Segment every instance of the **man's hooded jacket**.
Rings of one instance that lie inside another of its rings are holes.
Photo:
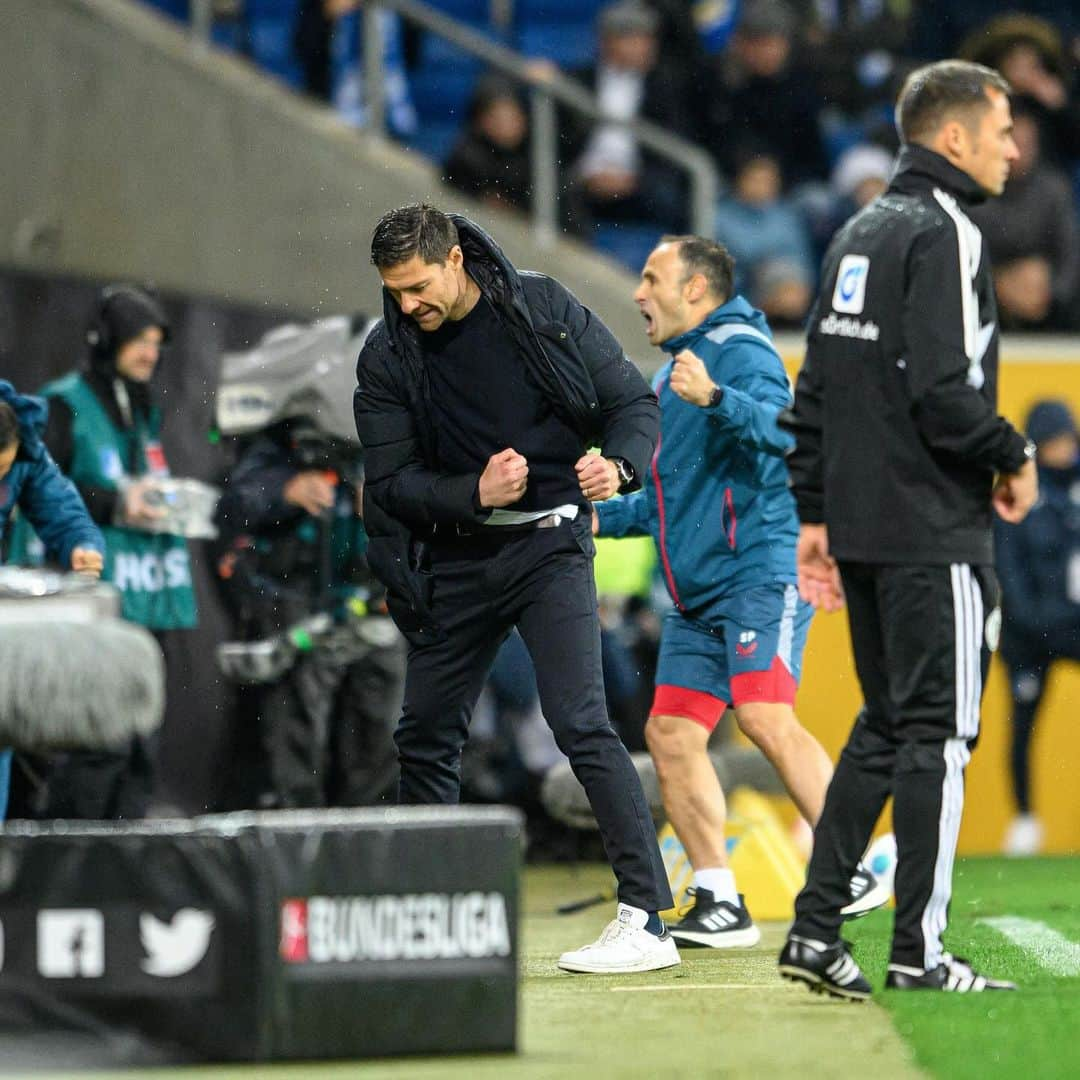
[[[364,517],[369,536],[368,563],[388,589],[388,603],[398,625],[403,631],[436,633],[427,604],[422,542],[439,531],[483,525],[491,510],[479,508],[475,497],[480,474],[451,475],[440,471],[433,444],[430,393],[418,327],[384,289],[384,317],[372,330],[359,356],[354,407],[359,437],[365,448]],[[625,458],[639,478],[644,475],[659,433],[658,401],[607,327],[556,280],[538,273],[517,271],[488,233],[463,217],[452,215],[464,254],[466,271],[477,284],[517,346],[517,357],[556,413],[582,440],[582,449],[597,444],[605,456]]]

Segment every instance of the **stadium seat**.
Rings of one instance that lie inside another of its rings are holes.
[[[441,123],[430,121],[422,122],[417,132],[409,136],[405,141],[407,146],[431,160],[434,164],[439,165],[446,159],[458,135],[461,126],[457,119]]]
[[[145,4],[173,18],[186,23],[189,17],[189,0],[144,0]]]
[[[211,41],[216,46],[234,52],[245,52],[247,38],[245,28],[240,20],[216,20],[211,29]]]
[[[449,16],[475,27],[486,27],[490,24],[492,3],[488,0],[428,0],[432,7]]]
[[[293,46],[294,22],[291,17],[249,15],[247,22],[247,32],[250,56],[260,67],[294,87],[299,87],[302,81],[299,67],[296,61]]]
[[[428,122],[445,122],[453,118],[456,122],[463,122],[477,72],[475,68],[467,67],[463,70],[449,69],[434,71],[423,69],[416,71],[410,80],[410,84],[413,101],[422,124]]]
[[[659,239],[663,231],[659,226],[649,223],[603,223],[596,226],[590,234],[591,243],[597,249],[620,262],[634,273],[638,273]]]
[[[591,21],[585,22],[576,21],[565,23],[519,25],[516,31],[514,46],[521,52],[530,57],[550,59],[563,69],[574,69],[590,64],[595,60],[596,48],[595,32]]]
[[[244,15],[249,19],[286,19],[293,22],[298,14],[301,0],[245,0],[242,6]]]
[[[819,118],[819,126],[821,134],[821,141],[830,165],[834,165],[847,150],[866,141],[867,133],[864,125],[857,120],[850,119],[837,112],[831,114],[827,109]]]
[[[550,25],[566,22],[580,23],[585,20],[593,21],[598,13],[611,0],[516,0],[514,7],[514,19],[518,26],[546,24]]]

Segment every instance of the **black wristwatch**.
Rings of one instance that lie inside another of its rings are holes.
[[[631,465],[624,459],[620,457],[612,457],[608,459],[616,466],[620,481],[619,491],[623,491],[632,485],[636,477],[635,471]]]
[[[723,388],[715,385],[710,395],[707,407],[712,408],[718,406],[723,396]]]

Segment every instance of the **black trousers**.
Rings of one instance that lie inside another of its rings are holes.
[[[967,565],[879,565],[841,564],[856,667],[865,702],[838,763],[815,834],[806,885],[797,899],[793,933],[831,942],[839,936],[840,908],[848,901],[848,884],[889,794],[894,797],[893,817],[898,854],[895,888],[897,906],[890,963],[924,970],[939,965],[951,893],[952,870],[964,798],[964,771],[978,735],[981,694],[1000,623],[997,580],[990,568]]]
[[[1031,813],[1030,766],[1030,750],[1037,716],[1045,691],[1050,670],[1055,662],[1064,659],[1080,661],[1080,638],[1075,631],[1064,633],[1057,632],[1038,637],[1015,630],[1006,616],[1001,645],[1002,658],[1007,668],[1012,702],[1012,733],[1010,754],[1011,776],[1018,811],[1023,814]]]
[[[404,803],[456,803],[459,797],[461,753],[474,707],[499,646],[516,625],[533,659],[543,714],[590,800],[623,902],[654,912],[671,906],[672,900],[647,802],[628,754],[608,719],[604,694],[597,607],[592,561],[595,550],[587,517],[554,528],[472,535],[431,544],[432,608],[445,639],[426,644],[411,634],[402,717],[395,735],[400,761],[400,801]]]

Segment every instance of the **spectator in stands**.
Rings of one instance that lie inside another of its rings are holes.
[[[815,265],[818,265],[834,233],[851,216],[885,190],[894,164],[894,154],[876,142],[859,142],[841,154],[832,171],[828,184],[806,184],[792,194],[792,203],[806,224],[815,253]]]
[[[1070,182],[1061,170],[1041,160],[1039,125],[1027,99],[1018,98],[1013,101],[1014,137],[1019,153],[1002,197],[993,205],[975,207],[970,216],[981,229],[993,259],[995,285],[1002,325],[1011,328],[1069,329],[1076,325],[1075,307],[1080,277],[1077,216]]]
[[[1027,435],[1036,443],[1040,499],[1026,519],[1017,526],[996,522],[996,562],[1004,597],[1001,654],[1008,670],[1012,705],[1011,777],[1017,812],[1006,834],[1004,849],[1008,855],[1033,855],[1041,849],[1043,829],[1032,807],[1029,752],[1036,719],[1051,667],[1062,658],[1080,662],[1080,468],[1077,427],[1072,412],[1063,401],[1040,401],[1030,411],[1026,424]]]
[[[705,61],[705,51],[703,37],[697,26],[699,12],[683,0],[642,0],[646,5],[655,10],[659,17],[658,32],[660,62],[661,66],[677,66],[687,73],[690,86],[705,88],[707,75],[704,69]]]
[[[714,62],[714,82],[704,102],[705,118],[698,109],[699,131],[705,126],[708,143],[721,168],[729,175],[735,172],[739,150],[751,138],[778,160],[784,180],[790,184],[828,175],[819,129],[818,116],[821,104],[812,73],[796,65],[794,53],[797,37],[797,18],[785,0],[748,0],[727,48]]]
[[[303,71],[303,88],[313,96],[332,103],[346,121],[360,128],[366,124],[361,67],[362,53],[360,11],[364,0],[303,0],[297,12],[293,41],[297,59]],[[384,9],[378,13],[383,40],[384,88],[388,129],[396,136],[405,137],[415,133],[417,121],[406,75],[401,19],[395,12]]]
[[[679,228],[685,220],[686,180],[678,168],[641,148],[628,129],[616,123],[599,123],[590,131],[577,116],[565,115],[561,124],[565,160],[573,162],[568,204],[570,224],[586,229],[596,222],[635,222],[656,224],[659,229]],[[659,65],[658,14],[639,0],[620,0],[599,12],[599,60],[596,66],[576,72],[575,77],[597,95],[602,112],[614,120],[648,120],[675,134],[686,134],[690,113],[685,72],[679,67]]]
[[[1044,155],[1054,165],[1065,166],[1080,159],[1080,105],[1070,73],[1070,65],[1060,32],[1052,23],[1032,15],[1012,13],[994,18],[971,34],[960,47],[960,55],[998,70],[1008,80],[1014,94],[1027,99],[1027,109],[1037,122],[1041,132]]]
[[[478,82],[470,102],[466,128],[459,137],[444,166],[444,177],[447,183],[473,197],[496,207],[527,210],[531,201],[531,174],[528,117],[514,84],[500,75],[489,75]]]
[[[912,54],[920,59],[956,55],[964,48],[967,39],[974,40],[982,35],[989,20],[1008,15],[1016,16],[1019,8],[1039,16],[1066,37],[1080,34],[1080,12],[1074,0],[989,0],[950,0],[946,3],[912,3],[910,45]]]
[[[253,438],[226,479],[217,513],[223,544],[218,570],[246,641],[267,641],[283,633],[297,633],[313,615],[325,614],[338,632],[299,638],[303,648],[286,670],[270,672],[246,694],[252,713],[253,745],[233,763],[234,807],[281,808],[372,805],[389,796],[397,782],[396,752],[392,738],[404,675],[404,643],[383,611],[384,591],[370,573],[364,555],[367,539],[360,516],[360,466],[358,449],[339,446],[302,421],[272,428]]]
[[[814,279],[813,251],[807,226],[793,206],[782,197],[782,181],[779,164],[775,156],[756,147],[747,147],[739,157],[731,194],[718,203],[715,219],[715,234],[735,259],[737,270],[735,291],[744,295],[775,324],[792,326],[800,323],[810,304]]]
[[[301,0],[297,11],[293,37],[293,46],[303,73],[303,89],[312,96],[328,102],[332,97],[331,60],[331,46],[334,22],[340,15],[356,10],[362,0]]]
[[[847,204],[842,209],[842,220],[845,220],[885,191],[895,163],[893,155],[883,147],[870,143],[861,143],[852,147],[839,158],[831,173],[830,184],[836,200]]]
[[[804,30],[810,65],[817,73],[822,100],[842,110],[847,117],[858,118],[884,110],[892,117],[893,86],[906,54],[914,5],[907,3],[870,3],[839,0],[823,3],[812,0],[804,0],[800,6],[806,13]]]
[[[44,442],[58,465],[73,481],[90,514],[105,536],[107,556],[102,577],[120,589],[122,617],[154,631],[168,661],[174,649],[169,639],[179,632],[196,626],[197,616],[188,545],[185,538],[156,530],[165,512],[153,502],[155,483],[170,474],[160,439],[162,413],[150,386],[169,335],[169,322],[158,299],[144,288],[111,284],[100,293],[87,333],[88,365],[45,386],[42,392],[50,404]],[[44,816],[83,819],[141,818],[148,812],[156,777],[155,751],[151,741],[139,736],[114,751],[73,751],[57,757],[49,784],[50,798]]]

